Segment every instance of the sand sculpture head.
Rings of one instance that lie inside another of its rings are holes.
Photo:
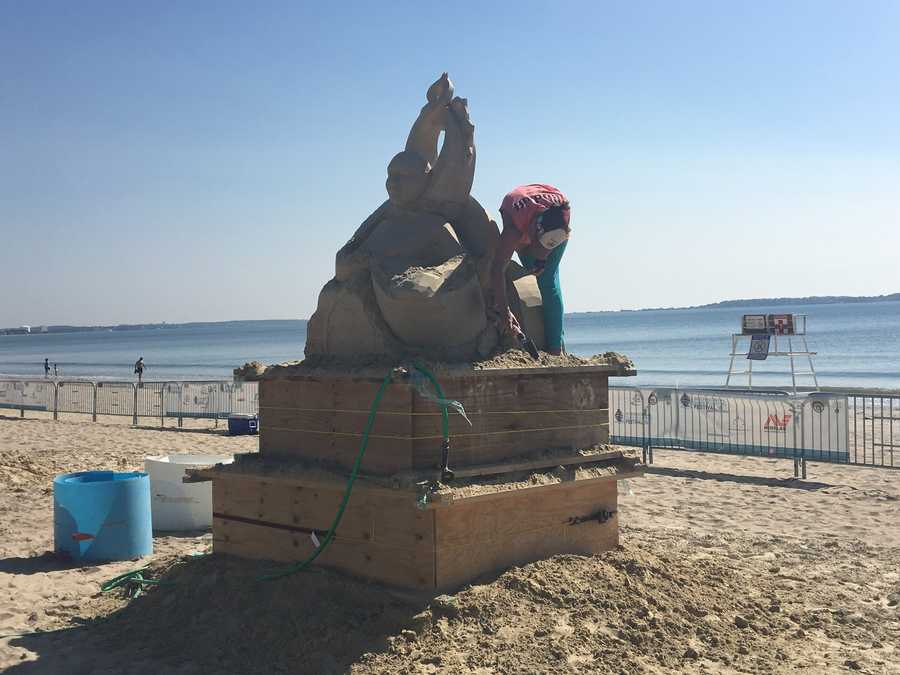
[[[431,169],[430,164],[414,151],[405,150],[395,155],[388,166],[388,177],[386,181],[386,187],[390,202],[396,206],[403,208],[413,205],[424,193],[428,185]]]

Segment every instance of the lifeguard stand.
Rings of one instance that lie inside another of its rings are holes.
[[[742,317],[742,332],[732,334],[731,360],[725,386],[730,387],[745,386],[731,383],[733,378],[747,375],[746,388],[753,389],[753,361],[758,360],[765,360],[769,357],[785,357],[789,358],[792,390],[795,394],[798,386],[798,377],[811,379],[813,388],[819,389],[817,377],[812,357],[817,353],[809,350],[807,342],[807,314],[749,314]],[[735,370],[735,357],[746,357],[748,367],[744,370]],[[797,371],[795,358],[807,358],[809,370]],[[744,339],[748,341],[747,350],[742,352]],[[800,348],[796,351],[793,345],[796,339]],[[788,349],[783,349],[786,340]]]

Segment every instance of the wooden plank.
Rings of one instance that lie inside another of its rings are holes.
[[[540,366],[516,368],[477,368],[460,365],[446,365],[439,369],[435,369],[434,373],[442,384],[445,380],[467,377],[493,379],[537,374],[542,376],[580,374],[605,374],[609,376],[631,376],[636,374],[635,370],[616,365],[548,366]],[[320,381],[324,379],[350,379],[378,383],[382,381],[385,371],[380,368],[345,370],[336,369],[325,372],[324,370],[304,371],[296,366],[272,366],[263,381]]]
[[[307,433],[270,427],[263,432],[261,419],[260,454],[269,459],[323,461],[349,470],[354,465],[362,444],[362,437],[352,434],[338,436],[330,433]],[[361,465],[361,472],[379,475],[390,475],[411,469],[411,453],[409,449],[411,441],[370,437]]]
[[[470,477],[527,471],[550,467],[594,464],[622,458],[623,451],[613,451],[586,455],[576,455],[561,457],[555,457],[518,462],[511,462],[498,464],[478,465],[461,469],[455,470],[455,477],[458,479]]]
[[[463,401],[473,426],[455,413],[450,415],[451,465],[458,468],[503,460],[549,448],[581,449],[608,442],[608,373],[566,369],[561,373],[529,372],[515,376],[493,377],[471,374],[464,377],[442,377],[445,396]],[[359,453],[368,409],[379,385],[371,380],[337,378],[274,380],[261,382],[260,452],[264,457],[324,460],[350,469]],[[386,390],[371,435],[362,467],[366,473],[388,475],[412,469],[434,469],[440,464],[442,429],[439,407],[404,384],[391,384]]]
[[[504,493],[502,498],[492,501],[489,508],[484,502],[454,502],[450,508],[436,510],[436,583],[439,589],[452,589],[481,575],[500,571],[512,565],[521,564],[562,553],[591,554],[611,549],[618,544],[618,518],[614,516],[604,523],[587,522],[576,525],[568,524],[571,517],[586,517],[602,509],[617,511],[616,481],[586,482],[580,485],[576,482],[555,485],[556,490],[530,491],[526,490]]]
[[[442,547],[436,550],[436,585],[438,590],[452,591],[485,575],[498,574],[513,566],[521,565],[562,554],[591,555],[614,549],[619,543],[617,517],[603,524],[591,523],[578,526],[558,525],[531,531],[510,539],[472,541],[468,544]]]
[[[502,500],[507,493],[518,493],[527,492],[533,494],[545,491],[552,491],[561,483],[551,483],[553,484],[529,486],[506,491],[490,492],[463,497],[453,496],[452,490],[447,489],[431,496],[429,501],[425,508],[430,509],[445,508],[461,502],[471,503],[480,502],[488,502],[496,500]],[[566,483],[611,482],[639,477],[644,475],[645,471],[643,466],[636,466],[630,469],[619,469],[616,473],[599,477],[577,479],[573,481],[566,481]]]
[[[285,483],[291,485],[299,483],[308,487],[318,486],[327,489],[338,489],[342,490],[346,487],[347,476],[332,475],[322,472],[311,473],[286,471],[276,473],[263,470],[254,471],[255,463],[250,462],[245,466],[239,466],[240,470],[235,470],[234,465],[226,465],[221,468],[212,467],[196,469],[186,469],[186,473],[195,477],[198,481],[205,480],[212,480],[247,477],[261,479],[275,483]],[[401,488],[388,487],[370,482],[360,475],[354,485],[354,493],[378,494],[392,497],[396,499],[407,500],[416,494],[415,489],[405,490]],[[271,460],[268,465],[272,465]]]
[[[481,540],[512,538],[519,534],[552,526],[566,524],[572,517],[583,517],[603,509],[615,512],[617,501],[617,484],[615,480],[586,480],[565,482],[546,486],[541,490],[524,489],[494,493],[491,500],[454,500],[449,508],[437,509],[438,546],[463,544],[471,540],[472,532],[479,531]]]
[[[326,381],[302,380],[281,380],[263,381],[260,386],[260,454],[266,457],[295,458],[327,461],[348,468],[352,467],[360,450],[370,407],[380,385],[365,381],[332,378]],[[411,410],[412,393],[407,386],[391,385],[385,389],[371,432],[362,467],[368,473],[391,474],[411,468],[412,429]]]
[[[351,541],[337,537],[313,564],[340,570],[350,574],[406,588],[429,589],[434,588],[434,546],[424,542],[415,548],[406,549],[387,546],[373,541],[367,542]],[[213,552],[234,555],[247,558],[277,561],[289,563],[302,561],[312,554],[314,547],[309,534],[214,518],[213,525]]]
[[[429,511],[416,508],[415,491],[378,488],[354,490],[334,541],[315,563],[388,584],[418,590],[455,588],[482,574],[561,553],[595,553],[614,547],[618,540],[618,522],[616,516],[601,524],[596,521],[570,525],[571,519],[591,516],[601,509],[616,511],[618,475],[460,498]],[[330,527],[343,493],[339,485],[313,478],[307,484],[302,474],[271,476],[237,473],[224,467],[194,471],[197,475],[213,479],[214,551],[252,558],[291,562],[303,560],[315,550],[310,531],[321,534]]]
[[[470,415],[471,427],[460,416],[453,414],[450,421],[451,449],[451,466],[458,467],[507,459],[539,450],[551,448],[581,449],[608,442],[608,378],[606,374],[577,375],[571,373],[552,377],[531,375],[491,380],[472,378],[449,381],[444,388],[446,397],[461,401]],[[440,462],[440,416],[421,414],[434,411],[434,404],[417,397],[413,401],[415,443],[413,450],[414,468],[432,468]]]
[[[213,512],[225,519],[231,517],[323,532],[330,528],[337,513],[344,494],[343,488],[304,484],[302,478],[293,482],[268,480],[262,477],[232,475],[214,479]],[[371,492],[362,489],[353,491],[337,530],[337,536],[346,541],[373,542],[393,547],[412,548],[422,545],[433,545],[432,516],[417,508],[414,493],[397,491]]]

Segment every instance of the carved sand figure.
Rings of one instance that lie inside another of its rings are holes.
[[[306,355],[356,356],[422,353],[441,358],[468,359],[488,356],[504,339],[486,308],[490,307],[490,268],[500,231],[471,193],[475,167],[474,126],[469,118],[466,98],[453,97],[453,85],[445,72],[427,91],[426,101],[411,129],[404,149],[389,162],[386,186],[389,198],[370,215],[337,254],[335,276],[321,291],[316,311],[309,321]],[[520,314],[525,308],[524,326],[539,344],[544,330],[539,317],[539,295],[533,277],[523,277],[515,268],[510,271],[511,307]],[[444,138],[439,152],[438,143],[443,132]]]

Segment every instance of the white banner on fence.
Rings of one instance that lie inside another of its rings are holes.
[[[22,401],[22,391],[24,388],[24,383],[18,382],[0,381],[0,407],[9,408],[16,408],[21,407]]]
[[[618,388],[609,388],[609,430],[611,442],[632,445],[641,445],[647,433],[646,426],[648,413],[644,404],[644,395],[647,390]]]
[[[0,407],[31,410],[52,411],[53,407],[53,400],[54,382],[28,381],[1,381],[0,386]]]
[[[792,457],[802,451],[803,455],[836,461],[848,461],[847,398],[840,395],[813,394],[808,396],[750,395],[665,388],[610,388],[610,434],[612,442],[635,445],[646,439],[646,444],[658,447],[679,447],[744,454]]]

